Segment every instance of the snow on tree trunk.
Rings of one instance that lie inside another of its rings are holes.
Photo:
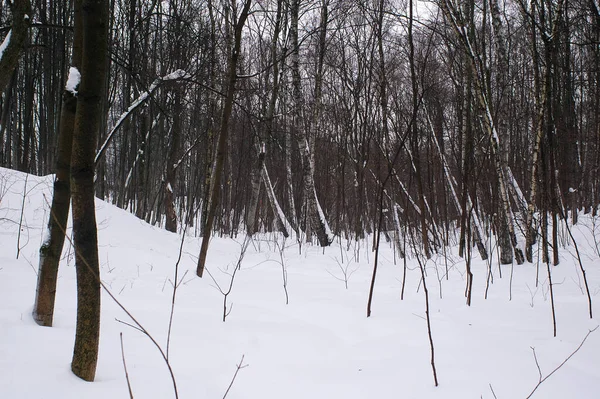
[[[150,97],[158,88],[164,82],[188,78],[190,75],[186,72],[180,69],[177,70],[162,77],[155,79],[147,91],[139,95],[137,99],[130,105],[126,111],[121,114],[117,121],[111,129],[96,155],[94,161],[96,166],[106,151],[115,134],[117,133],[119,129],[127,119],[136,109],[145,104]]]
[[[95,213],[94,176],[94,152],[102,115],[103,87],[107,68],[108,2],[104,0],[84,0],[82,5],[83,35],[83,50],[81,60],[81,76],[73,134],[73,143],[71,163],[73,238],[76,254],[77,294],[77,317],[76,332],[71,369],[75,375],[87,381],[94,381],[98,356],[100,328],[100,276],[97,240],[97,229]]]
[[[477,57],[468,34],[464,25],[460,24],[457,20],[457,9],[447,0],[442,0],[440,5],[446,17],[451,23],[461,43],[469,62],[468,63],[474,77],[475,89],[476,95],[480,106],[483,112],[483,122],[488,133],[490,144],[492,159],[497,177],[498,188],[500,196],[501,229],[506,228],[515,258],[518,264],[522,264],[524,261],[523,253],[518,244],[515,231],[515,225],[507,190],[506,183],[507,180],[504,171],[509,166],[504,164],[501,154],[500,143],[495,122],[492,116],[491,108],[477,63]],[[502,256],[502,263],[508,262],[508,256]]]
[[[459,198],[456,189],[457,184],[454,178],[451,174],[444,154],[443,153],[435,136],[433,125],[431,121],[429,113],[426,108],[426,115],[432,136],[432,140],[440,158],[446,179],[447,184],[450,189],[454,203],[458,212],[461,213],[461,207]],[[475,212],[470,212],[472,221],[472,226],[474,229],[475,241],[482,260],[488,260],[488,255],[487,250],[483,242],[483,237],[484,237],[482,224],[477,213]],[[467,204],[469,209],[473,209],[471,197],[467,195]]]
[[[275,196],[274,190],[269,176],[266,167],[263,162],[262,169],[262,178],[265,185],[267,196],[272,209],[274,214],[274,219],[276,227],[286,238],[289,237],[289,233],[292,226],[286,217],[277,200]]]
[[[59,264],[64,244],[71,199],[71,164],[73,133],[77,102],[76,92],[78,87],[73,85],[73,79],[63,92],[59,125],[57,155],[51,207],[45,237],[40,248],[39,267],[35,300],[32,314],[35,321],[42,326],[52,326],[57,284],[57,277]],[[72,56],[73,69],[77,69],[81,64],[82,23],[81,18],[81,1],[74,1],[74,34]]]

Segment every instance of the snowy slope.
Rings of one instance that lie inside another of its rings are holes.
[[[369,250],[369,242],[336,242],[327,249],[286,242],[282,260],[287,273],[289,304],[285,303],[280,252],[272,236],[263,236],[250,243],[226,304],[231,310],[226,322],[222,323],[223,297],[207,272],[202,280],[194,276],[200,239],[186,238],[179,270],[181,281],[177,294],[169,356],[177,382],[179,398],[222,398],[241,359],[246,367],[240,370],[227,398],[296,399],[313,398],[494,398],[490,385],[498,398],[525,398],[537,384],[538,373],[530,347],[534,347],[544,377],[576,349],[587,332],[600,324],[598,316],[590,321],[573,245],[562,251],[561,265],[553,268],[559,337],[553,338],[545,265],[540,266],[540,287],[535,287],[536,265],[503,266],[500,279],[497,262],[492,263],[493,281],[484,300],[488,264],[474,258],[474,287],[472,307],[466,306],[464,295],[464,261],[456,256],[455,247],[444,260],[440,255],[427,263],[433,334],[440,387],[433,387],[423,293],[417,261],[408,261],[405,300],[400,300],[403,265],[387,244],[382,250],[371,319],[364,317],[374,255]],[[103,292],[101,347],[96,382],[86,383],[71,375],[70,367],[75,325],[75,271],[72,247],[67,243],[60,268],[54,328],[39,328],[31,319],[38,262],[37,253],[48,214],[52,180],[0,169],[0,398],[128,398],[119,334],[123,333],[125,357],[135,398],[174,398],[172,383],[162,357],[146,336],[116,320],[132,323],[120,308]],[[97,200],[101,270],[103,282],[162,346],[166,346],[174,273],[181,237],[149,225],[103,201]],[[600,386],[600,330],[591,334],[582,348],[535,392],[534,398],[599,398]],[[207,264],[208,271],[226,291],[245,237],[212,239]],[[597,222],[600,242],[600,221],[584,215],[575,230],[594,301],[600,302],[600,264],[593,233]],[[339,264],[352,273],[346,290]],[[448,281],[443,275],[449,267]],[[18,237],[22,209],[21,233]]]

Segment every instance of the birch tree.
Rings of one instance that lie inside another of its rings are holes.
[[[464,51],[468,61],[468,66],[472,72],[474,79],[476,97],[483,114],[483,123],[488,135],[492,159],[497,178],[500,206],[502,229],[507,228],[515,258],[518,264],[522,264],[524,260],[523,254],[518,244],[514,217],[511,207],[507,184],[518,185],[514,180],[509,181],[505,171],[508,167],[502,159],[500,141],[489,97],[486,91],[484,73],[479,62],[479,58],[474,48],[472,41],[467,32],[467,28],[464,22],[464,17],[456,5],[449,0],[441,0],[439,4],[446,18],[450,23]],[[511,263],[512,259],[503,256],[502,263]]]

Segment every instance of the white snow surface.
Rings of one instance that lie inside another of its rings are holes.
[[[545,266],[540,264],[540,286],[535,287],[536,265],[528,264],[512,268],[512,300],[509,301],[511,266],[502,266],[502,279],[495,258],[492,263],[493,281],[484,300],[487,265],[473,252],[474,291],[471,308],[464,303],[465,265],[453,245],[447,252],[447,259],[437,255],[426,263],[431,319],[439,387],[434,387],[430,366],[430,353],[425,320],[425,305],[417,260],[408,258],[405,299],[400,301],[403,261],[395,258],[390,244],[382,243],[371,318],[365,316],[373,257],[369,242],[337,241],[325,249],[286,240],[284,256],[290,303],[286,306],[279,253],[271,235],[257,236],[248,248],[226,304],[233,307],[226,321],[222,323],[223,297],[206,272],[203,280],[194,275],[201,239],[186,236],[178,275],[182,282],[177,292],[169,356],[176,379],[180,398],[222,398],[242,357],[246,366],[240,370],[227,399],[289,399],[450,398],[494,398],[490,385],[498,398],[525,398],[539,381],[531,347],[535,348],[543,376],[547,375],[575,350],[588,331],[600,324],[598,316],[590,320],[572,244],[561,251],[561,264],[552,269],[559,335],[554,339]],[[120,308],[103,292],[100,352],[95,383],[86,383],[70,372],[76,320],[76,279],[72,246],[66,243],[59,271],[54,328],[37,327],[31,316],[35,293],[38,252],[47,221],[53,178],[29,176],[20,237],[20,257],[16,258],[24,174],[0,168],[0,398],[129,398],[118,336],[123,333],[125,358],[135,398],[174,398],[173,390],[167,369],[158,351],[142,333],[115,320],[131,322]],[[181,236],[156,228],[101,200],[96,200],[101,276],[106,285],[162,346],[166,345],[174,275]],[[600,330],[591,334],[582,348],[537,390],[532,399],[597,398],[600,378]],[[594,239],[593,218],[583,214],[574,230],[595,303],[600,300],[600,262],[595,243],[600,241],[600,231]],[[211,239],[206,266],[221,287],[227,288],[244,236]],[[355,271],[345,288],[339,263]],[[443,276],[448,266],[448,280]]]
[[[73,94],[73,95],[77,95],[77,88],[79,84],[81,79],[81,75],[79,71],[76,67],[70,67],[68,77],[66,84],[65,89]]]
[[[0,60],[2,59],[3,55],[9,44],[11,39],[12,34],[12,30],[9,30],[8,34],[6,36],[3,41],[0,45]]]

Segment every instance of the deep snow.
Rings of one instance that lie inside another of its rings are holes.
[[[501,279],[495,259],[492,265],[494,280],[486,300],[484,296],[488,264],[473,254],[474,287],[472,307],[466,306],[464,295],[464,262],[452,247],[445,259],[440,254],[426,264],[439,387],[433,387],[426,325],[424,298],[417,261],[409,258],[405,297],[401,302],[402,260],[395,257],[389,243],[382,248],[371,318],[366,319],[366,305],[373,259],[368,241],[348,242],[338,239],[327,249],[285,241],[284,258],[290,304],[285,303],[279,246],[272,235],[262,235],[250,243],[227,301],[231,311],[223,324],[223,297],[207,272],[202,280],[194,275],[201,239],[187,236],[179,269],[182,284],[178,288],[169,356],[178,383],[179,398],[222,398],[243,354],[244,364],[227,397],[272,399],[339,398],[494,398],[490,385],[498,398],[525,398],[538,382],[538,373],[531,350],[534,346],[543,375],[547,375],[576,348],[589,330],[600,324],[598,316],[590,320],[572,244],[561,250],[561,265],[552,268],[559,336],[553,337],[545,265],[540,265],[540,286],[535,288],[536,264],[503,266]],[[96,382],[82,382],[70,372],[76,310],[75,271],[72,247],[67,242],[60,267],[54,328],[38,327],[31,318],[39,251],[51,197],[52,177],[27,176],[18,172],[0,168],[0,398],[128,398],[119,337],[123,332],[125,356],[135,398],[174,398],[169,373],[158,351],[143,334],[117,321],[131,322],[112,300],[103,292],[101,344]],[[166,343],[174,273],[181,237],[144,223],[125,211],[97,199],[101,277],[106,285],[163,347]],[[600,390],[600,329],[590,335],[584,347],[538,389],[533,398],[598,398]],[[595,304],[600,298],[600,260],[595,242],[600,242],[600,219],[583,215],[574,229]],[[206,267],[223,290],[227,290],[245,236],[212,239]],[[352,272],[346,290],[341,268]],[[450,271],[447,281],[443,276],[447,263]],[[566,243],[567,232],[560,233]]]

